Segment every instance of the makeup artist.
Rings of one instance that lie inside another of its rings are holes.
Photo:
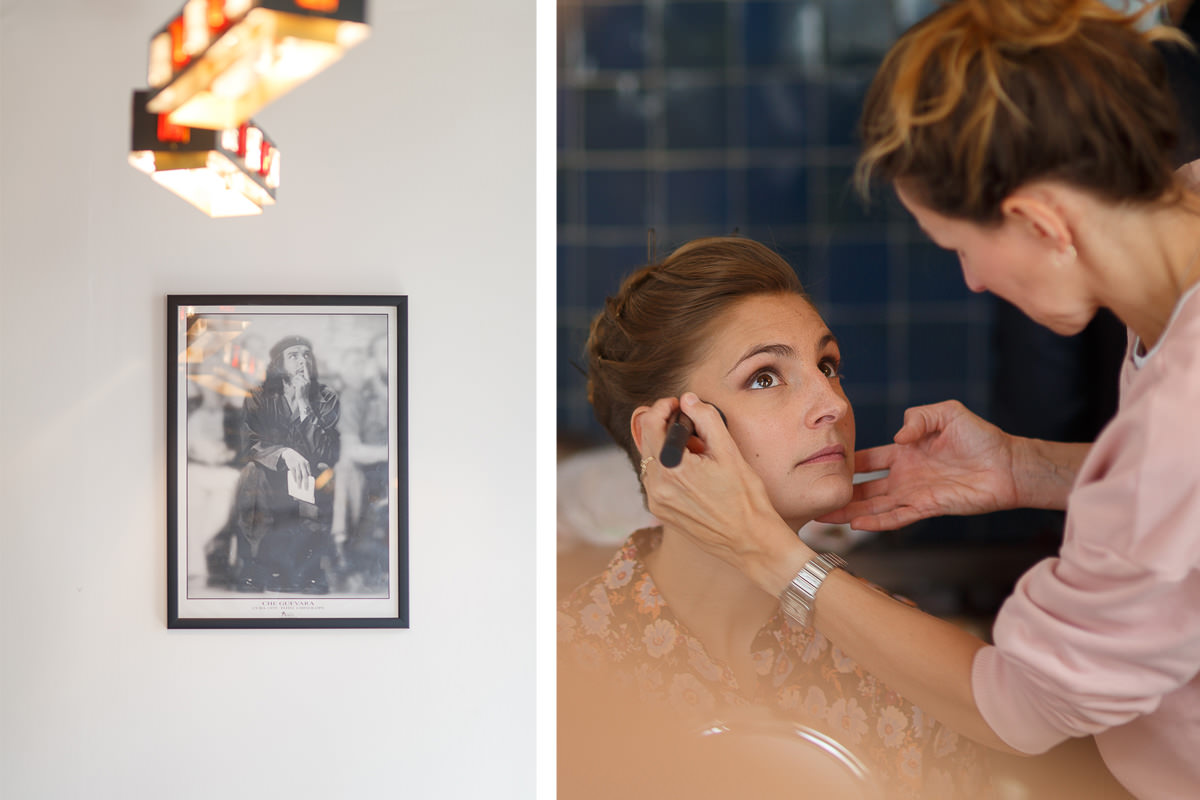
[[[1103,307],[1111,309],[1130,331],[1117,414],[1092,445],[1057,443],[1009,436],[953,401],[908,410],[893,444],[857,453],[857,471],[889,470],[887,476],[858,486],[850,505],[828,518],[868,530],[895,528],[925,517],[1028,507],[1066,510],[1066,527],[1060,555],[1035,564],[1020,580],[996,618],[994,645],[866,587],[834,556],[820,556],[800,541],[772,507],[762,481],[738,451],[715,409],[689,394],[656,402],[639,449],[644,458],[659,454],[670,415],[680,403],[697,427],[692,451],[672,470],[648,461],[644,480],[652,513],[736,567],[863,666],[959,733],[1000,750],[1034,755],[1072,737],[1092,735],[1115,778],[1139,798],[1196,797],[1200,785],[1200,377],[1200,197],[1174,174],[1170,156],[1178,138],[1177,111],[1153,40],[1180,35],[1163,27],[1141,33],[1131,19],[1094,0],[959,0],[943,6],[904,35],[890,51],[867,94],[862,121],[864,148],[856,173],[860,189],[886,181],[933,242],[958,254],[968,287],[1005,297],[1032,319],[1061,334],[1075,334]]]

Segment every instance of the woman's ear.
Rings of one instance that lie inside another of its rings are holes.
[[[642,433],[641,422],[647,412],[651,410],[649,406],[640,406],[633,411],[630,421],[630,425],[631,435],[636,448],[640,451],[642,444]]]
[[[1055,252],[1064,252],[1073,246],[1073,234],[1061,204],[1057,203],[1057,196],[1049,189],[1019,189],[1001,202],[1001,210],[1006,222],[1017,225],[1041,243]]]

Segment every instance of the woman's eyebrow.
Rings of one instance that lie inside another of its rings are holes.
[[[792,358],[796,355],[795,351],[791,346],[783,344],[763,344],[753,346],[738,359],[726,374],[726,377],[738,368],[738,366],[746,360],[760,354],[769,354],[781,358]]]

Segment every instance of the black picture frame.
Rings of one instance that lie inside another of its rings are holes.
[[[167,615],[169,628],[409,628],[408,513],[407,296],[401,295],[183,295],[167,294]]]

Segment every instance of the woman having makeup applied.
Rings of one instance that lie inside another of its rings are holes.
[[[644,712],[698,728],[739,710],[755,710],[823,732],[853,752],[890,797],[991,797],[980,748],[934,720],[810,627],[793,622],[781,611],[777,597],[764,593],[741,572],[694,544],[685,520],[635,532],[601,573],[566,598],[559,612],[560,685],[575,676],[586,693],[602,683]],[[838,342],[808,298],[791,266],[769,248],[745,238],[698,239],[631,275],[593,321],[587,346],[589,397],[597,417],[639,470],[650,464],[638,451],[649,452],[646,424],[661,431],[664,423],[649,406],[658,397],[692,391],[725,412],[729,441],[741,449],[770,507],[791,534],[815,517],[839,509],[851,499],[855,432],[853,412],[842,388]],[[632,736],[639,726],[632,715],[623,727]],[[571,703],[560,701],[560,717],[568,717]],[[580,714],[584,727],[595,724],[591,714]],[[751,789],[743,776],[735,796]],[[661,758],[660,739],[647,748]],[[565,719],[560,732],[579,720]]]
[[[1177,114],[1153,40],[1178,35],[1163,29],[1139,31],[1135,20],[1090,0],[961,0],[947,4],[902,36],[879,69],[864,105],[859,186],[887,181],[933,242],[957,253],[969,288],[994,292],[1058,334],[1077,333],[1102,306],[1111,309],[1129,328],[1118,413],[1090,446],[1011,437],[952,401],[908,410],[893,444],[857,453],[859,471],[889,470],[885,477],[859,485],[846,508],[825,518],[868,530],[892,529],[931,515],[972,514],[1018,507],[1066,510],[1066,528],[1060,554],[1033,566],[998,613],[992,645],[861,585],[838,561],[810,551],[775,507],[770,489],[712,408],[690,393],[680,398],[703,446],[671,470],[649,461],[643,480],[651,512],[709,554],[729,563],[851,657],[960,734],[1000,750],[1033,755],[1072,737],[1091,736],[1115,777],[1138,798],[1200,797],[1200,297],[1200,197],[1173,173],[1170,155],[1177,138]],[[640,453],[653,455],[680,400],[665,397],[640,416]]]

